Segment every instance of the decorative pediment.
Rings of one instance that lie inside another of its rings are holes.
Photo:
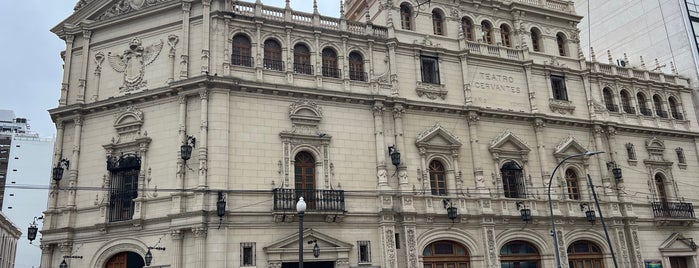
[[[569,135],[569,136],[562,140],[554,149],[554,156],[557,158],[561,158],[569,155],[583,153],[589,151],[581,145],[573,136]]]
[[[350,255],[350,251],[353,245],[309,228],[304,230],[303,234],[304,254],[307,258],[311,258],[312,254],[313,244],[308,244],[308,241],[315,241],[320,248],[323,259],[342,260],[347,260]],[[267,257],[267,262],[272,263],[287,262],[298,261],[298,253],[299,249],[298,232],[294,233],[263,249]]]
[[[462,143],[460,139],[447,130],[442,127],[439,123],[437,123],[424,131],[417,136],[416,143],[417,147],[422,148],[427,147],[449,149],[456,149],[461,147]]]
[[[656,152],[660,152],[664,151],[665,148],[664,141],[663,141],[657,137],[654,137],[647,140],[646,141],[646,147],[649,151],[649,152],[653,151]]]
[[[140,132],[141,127],[143,124],[144,120],[142,111],[132,106],[122,110],[117,116],[114,122],[114,127],[118,134],[122,134],[134,132]]]
[[[173,1],[175,0],[119,0],[113,4],[105,11],[100,15],[97,18],[98,21],[104,20],[115,17],[120,16],[132,12],[140,10],[157,5],[161,3]]]
[[[692,239],[684,237],[682,234],[677,233],[673,233],[659,246],[659,251],[663,253],[686,252],[694,253],[696,251],[691,248]]]
[[[310,138],[314,140],[320,139],[325,140],[329,140],[329,137],[323,132],[318,129],[323,116],[322,108],[316,103],[306,99],[300,100],[293,103],[289,106],[289,117],[292,123],[292,129],[280,132],[283,137],[289,137],[293,136],[298,138],[301,137]]]
[[[672,166],[673,163],[670,161],[666,161],[663,156],[665,148],[664,140],[663,141],[657,137],[652,137],[646,141],[646,148],[649,154],[647,159],[644,159],[644,164],[648,166],[659,167],[667,167]]]
[[[507,152],[521,154],[527,154],[530,150],[529,146],[523,141],[515,135],[508,129],[490,142],[489,151],[494,153]]]

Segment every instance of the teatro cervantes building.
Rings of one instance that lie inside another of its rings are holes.
[[[692,203],[699,202],[699,127],[687,79],[670,72],[661,73],[651,58],[618,67],[604,47],[585,60],[576,27],[581,18],[569,0],[346,0],[338,17],[295,11],[289,6],[276,8],[261,1],[207,0],[79,0],[74,13],[51,30],[66,43],[60,101],[50,113],[57,127],[54,168],[50,192],[43,228],[41,267],[142,267],[225,267],[298,268],[300,243],[305,268],[464,268],[557,267],[615,267],[696,267],[699,235]],[[306,210],[301,218],[295,209],[299,197],[305,198]]]

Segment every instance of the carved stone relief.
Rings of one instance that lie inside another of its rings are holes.
[[[143,78],[145,73],[145,67],[152,63],[160,53],[164,44],[163,40],[159,40],[159,42],[148,46],[144,48],[140,39],[135,38],[129,43],[129,47],[120,55],[113,55],[110,51],[107,57],[111,67],[116,71],[120,73],[124,73],[124,84],[119,88],[122,93],[138,90],[146,86],[146,82]]]

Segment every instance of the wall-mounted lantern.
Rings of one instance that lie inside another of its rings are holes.
[[[151,251],[151,249],[155,250],[159,250],[163,251],[167,248],[163,247],[151,247],[149,246],[147,251],[144,257],[145,263],[146,266],[150,266],[151,262],[152,264],[153,255]]]
[[[219,225],[218,229],[220,229],[223,217],[225,216],[226,210],[226,202],[223,195],[223,192],[219,191],[218,194],[218,200],[216,204],[217,210],[217,214],[219,218]]]
[[[587,221],[594,225],[596,221],[596,215],[594,210],[586,203],[581,203],[580,206],[581,211],[585,212],[585,214]]]
[[[320,254],[320,249],[317,243],[317,241],[316,239],[306,242],[309,244],[314,244],[313,251],[313,256],[316,258],[318,258]]]
[[[394,146],[396,145],[392,145],[388,147],[388,151],[393,165],[397,167],[396,168],[400,165],[400,153],[396,147]]]
[[[607,164],[608,169],[611,169],[614,179],[618,181],[619,180],[622,178],[622,169],[613,161],[608,161]]]
[[[453,204],[450,199],[444,199],[443,202],[443,206],[447,211],[447,215],[449,219],[453,222],[454,222],[458,215],[458,211],[456,207],[453,206]]]
[[[33,221],[28,228],[27,235],[31,245],[34,240],[35,240],[38,232],[38,227],[36,221],[44,219],[43,215],[39,217],[34,217],[34,219]]]
[[[195,146],[196,140],[195,138],[191,136],[187,136],[187,138],[185,142],[181,145],[181,158],[185,161],[189,160],[191,157],[193,147]]]
[[[63,158],[58,161],[56,165],[53,169],[52,176],[53,180],[57,183],[61,180],[63,176],[64,170],[69,168],[69,162],[67,159]]]
[[[520,201],[515,203],[518,211],[519,209],[521,218],[525,223],[530,223],[532,220],[531,209],[527,208],[524,202]]]

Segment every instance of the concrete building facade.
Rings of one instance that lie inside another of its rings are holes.
[[[52,185],[42,233],[42,267],[53,267],[65,260],[70,267],[137,267],[145,264],[144,256],[150,251],[155,267],[297,267],[300,241],[306,267],[554,267],[558,256],[564,267],[613,267],[612,249],[620,267],[644,267],[645,263],[691,266],[697,264],[693,204],[693,178],[699,171],[699,134],[688,79],[672,74],[621,67],[583,58],[576,26],[580,20],[571,1],[546,0],[488,1],[367,1],[365,9],[335,18],[252,2],[223,0],[93,1],[79,1],[75,13],[51,30],[66,41],[65,70],[58,107],[49,111],[58,128],[53,163],[68,163],[62,177]],[[611,244],[599,224],[591,225],[585,215],[589,210],[604,214]],[[294,208],[299,197],[304,197],[308,205],[299,242],[299,218]],[[593,151],[607,153],[569,159],[554,173],[554,167],[567,156]],[[558,248],[550,236],[552,215],[555,223]],[[549,210],[547,186],[551,186],[553,216]],[[611,170],[620,166],[624,176],[616,179]],[[593,188],[600,198],[600,210],[594,206]],[[216,206],[226,201],[221,217]],[[317,244],[321,254],[315,257],[312,248]],[[588,187],[588,174],[595,187]]]

